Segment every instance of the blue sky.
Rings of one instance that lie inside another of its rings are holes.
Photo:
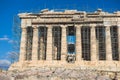
[[[0,0],[0,60],[4,60],[4,61],[8,58],[6,57],[9,52],[13,51],[12,45],[13,37],[12,27],[13,25],[13,17],[17,15],[18,13],[23,12],[38,12],[42,9],[46,8],[51,9],[73,9],[82,10],[82,11],[84,10],[88,12],[93,12],[99,8],[103,9],[103,11],[112,12],[120,10],[120,0]]]

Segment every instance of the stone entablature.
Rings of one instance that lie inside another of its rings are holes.
[[[15,63],[11,66],[11,70],[15,68],[20,69],[24,69],[28,67],[35,67],[52,66],[57,67],[55,66],[62,67],[70,67],[70,65],[73,67],[82,67],[99,69],[100,71],[100,68],[104,70],[120,71],[120,67],[119,63],[120,57],[120,28],[120,13],[119,11],[115,13],[110,13],[104,12],[100,9],[93,13],[88,13],[83,11],[71,10],[67,10],[63,12],[57,12],[50,10],[52,11],[50,11],[46,9],[41,11],[41,12],[36,14],[32,13],[22,13],[18,15],[21,19],[21,24],[22,32],[21,36],[20,55],[19,62]]]
[[[40,13],[36,14],[32,13],[23,13],[19,14],[19,16],[26,24],[31,23],[31,25],[35,23],[42,24],[47,23],[51,23],[58,22],[62,24],[62,22],[71,22],[72,24],[75,23],[83,23],[84,25],[85,21],[87,23],[94,22],[94,23],[98,22],[98,23],[102,21],[102,22],[107,21],[113,22],[114,20],[116,26],[119,21],[120,17],[120,13],[119,11],[114,13],[110,13],[104,12],[100,10],[97,11],[93,13],[88,13],[83,11],[69,10],[62,12],[56,12],[51,10],[51,11],[46,10],[48,11],[46,11],[44,13],[44,11]]]

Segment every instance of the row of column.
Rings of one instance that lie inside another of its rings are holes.
[[[98,56],[99,56],[97,52],[96,40],[95,25],[91,25],[91,39],[90,37],[91,41],[91,61],[95,61],[99,60]],[[77,25],[75,26],[76,28],[76,61],[81,61],[82,59],[82,52],[81,37],[81,30],[80,30],[82,26],[83,25]],[[20,56],[19,61],[24,61],[25,59],[26,48],[27,38],[27,30],[26,28],[22,28],[21,41],[20,52]],[[46,60],[51,61],[52,59],[52,25],[48,25],[50,26],[46,26],[48,27],[47,36],[47,47],[46,56]],[[67,53],[67,46],[66,29],[67,25],[61,25],[62,29],[61,48],[61,60],[66,60],[65,57]],[[33,31],[33,39],[32,54],[32,59],[33,61],[37,61],[38,53],[37,55],[38,47],[38,30],[37,26],[32,27],[34,28]],[[106,28],[106,60],[111,61],[112,59],[112,54],[111,41],[110,30],[110,26],[106,26],[105,30]],[[119,42],[117,43],[120,43],[120,29],[118,26],[118,38]],[[120,44],[117,45],[119,45],[119,49],[117,50],[120,50]],[[120,59],[120,54],[119,57]]]
[[[90,38],[91,40],[91,61],[95,61],[99,60],[99,56],[97,52],[97,47],[96,36],[95,29],[96,25],[92,25],[90,26],[91,28],[91,32],[90,30],[91,34]],[[105,33],[106,31],[106,40],[105,38],[106,42],[106,60],[111,61],[112,59],[112,49],[111,45],[112,47],[111,42],[111,37],[110,30],[110,26],[106,26],[105,30],[106,28]],[[78,61],[82,60],[82,56],[81,58],[82,54],[82,49],[81,46],[82,48],[81,41],[81,29],[80,31],[81,27],[82,26],[76,26],[76,46],[77,60]],[[118,33],[120,38],[120,28],[118,28]],[[119,51],[120,49],[120,44],[119,45]],[[119,43],[120,43],[120,39],[119,38]]]

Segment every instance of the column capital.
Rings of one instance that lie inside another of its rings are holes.
[[[32,27],[34,32],[35,29],[35,31],[38,30],[38,27]]]
[[[22,30],[22,31],[26,32],[27,31],[27,27],[21,28]]]
[[[96,27],[96,24],[90,24],[90,27]]]
[[[120,27],[120,24],[115,25],[119,27]]]
[[[53,25],[46,25],[47,28],[53,28]]]
[[[27,27],[21,27],[21,29],[27,29]]]
[[[32,25],[33,30],[34,29],[38,29],[38,26],[36,25]]]
[[[108,25],[106,26],[105,27],[105,28],[109,28],[113,25]]]
[[[60,27],[65,28],[68,26],[66,25],[60,25]]]
[[[75,25],[75,27],[82,27],[82,25]]]

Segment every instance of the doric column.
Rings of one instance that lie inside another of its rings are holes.
[[[111,61],[112,59],[112,53],[111,40],[110,27],[111,26],[106,26],[106,60]]]
[[[67,49],[67,39],[66,35],[67,37],[66,31],[66,27],[68,26],[64,25],[61,25],[62,29],[62,33],[61,40],[62,38],[61,43],[61,60],[64,60],[62,61],[66,60],[65,57],[66,59]]]
[[[118,46],[119,58],[119,62],[120,60],[120,24],[118,27]]]
[[[20,49],[20,54],[19,61],[21,62],[25,61],[26,55],[26,50],[27,44],[26,46],[27,42],[27,28],[22,28],[21,38]]]
[[[38,59],[38,40],[39,42],[38,35],[38,27],[37,26],[33,26],[33,41],[32,46],[33,44],[32,49],[32,59],[33,61],[37,61]]]
[[[50,25],[46,27],[48,28],[47,32],[47,52],[46,55],[47,53],[46,57],[47,55],[46,60],[51,61],[52,61],[52,26]]]
[[[91,35],[90,40],[91,38],[91,45],[90,43],[91,47],[91,61],[97,61],[98,60],[97,49],[96,38],[95,25],[91,25],[90,28],[91,26]]]
[[[82,50],[81,45],[82,47],[81,42],[81,25],[77,25],[75,26],[76,28],[76,59],[77,61],[81,61],[82,59]]]

